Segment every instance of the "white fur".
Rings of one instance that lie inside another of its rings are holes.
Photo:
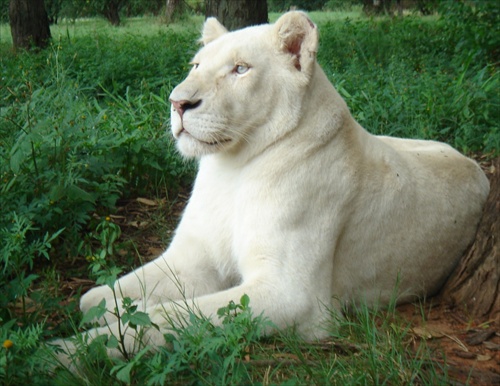
[[[116,285],[118,292],[137,300],[161,329],[146,331],[146,342],[163,345],[162,333],[169,327],[164,314],[174,314],[173,301],[181,299],[183,294],[207,316],[214,315],[219,308],[248,294],[255,315],[264,312],[280,329],[294,324],[306,339],[326,336],[322,325],[328,318],[327,309],[336,310],[349,303],[387,304],[397,289],[398,303],[435,293],[453,269],[467,246],[473,239],[489,189],[488,181],[475,163],[443,143],[372,136],[352,118],[346,105],[316,62],[318,35],[316,26],[302,12],[289,12],[272,25],[263,25],[229,33],[214,19],[208,19],[202,40],[205,45],[193,59],[194,66],[187,78],[172,91],[171,101],[187,101],[195,106],[180,114],[172,107],[172,131],[182,154],[200,158],[199,171],[191,198],[170,246],[162,256],[120,279]],[[82,296],[81,307],[84,312],[104,298],[113,305],[111,290],[99,286]],[[108,331],[107,326],[88,332],[91,338]],[[241,75],[234,70],[238,65],[249,66]],[[117,335],[118,325],[113,323],[110,330]],[[127,340],[132,348],[133,334]]]

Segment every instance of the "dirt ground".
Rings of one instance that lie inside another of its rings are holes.
[[[411,331],[414,337],[414,344],[417,345],[424,340],[433,350],[435,360],[446,365],[449,377],[454,380],[453,385],[500,385],[500,333],[498,321],[479,321],[472,319],[467,315],[457,310],[452,310],[441,304],[433,304],[435,300],[431,299],[422,305],[407,304],[397,307],[400,314],[413,325]]]

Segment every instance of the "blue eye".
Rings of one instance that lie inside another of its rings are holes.
[[[244,64],[239,64],[235,66],[234,71],[236,73],[241,75],[245,73],[249,70],[250,67],[248,65]]]

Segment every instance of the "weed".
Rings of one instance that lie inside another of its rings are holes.
[[[0,340],[2,343],[0,350],[0,380],[1,384],[6,386],[13,385],[27,384],[36,385],[45,385],[50,383],[51,375],[49,362],[45,359],[50,355],[50,350],[44,347],[43,340],[44,342],[45,327],[43,323],[33,324],[23,330],[16,328],[16,319],[5,321],[0,318]]]

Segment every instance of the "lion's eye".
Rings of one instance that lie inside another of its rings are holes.
[[[245,73],[249,70],[249,66],[245,64],[239,64],[235,66],[234,71],[236,73],[241,75]]]

